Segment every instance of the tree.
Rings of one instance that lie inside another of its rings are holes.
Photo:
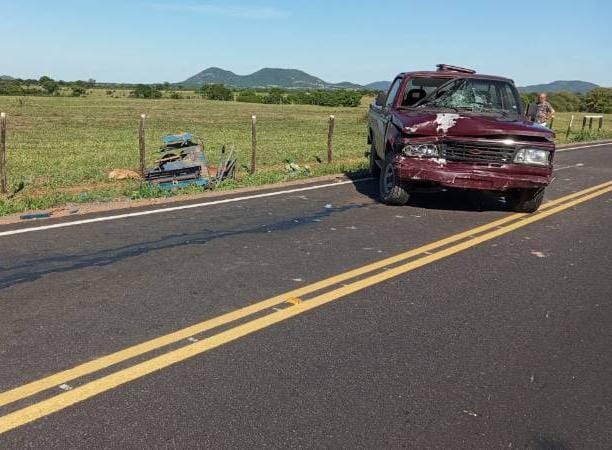
[[[161,92],[149,85],[139,84],[130,94],[131,97],[140,98],[152,99],[159,98],[162,96]]]
[[[87,94],[87,90],[84,87],[77,85],[71,87],[72,92],[72,96],[76,97],[83,96]]]
[[[276,88],[271,88],[267,96],[264,97],[263,102],[269,104],[280,104],[285,103],[285,99],[284,92],[282,89]]]
[[[238,95],[236,100],[239,102],[252,103],[262,103],[262,97],[259,96],[255,91],[251,89],[247,89],[247,90],[240,91]]]
[[[43,76],[39,79],[39,83],[46,93],[50,95],[54,94],[58,89],[58,83],[51,78],[47,76]]]
[[[588,112],[603,113],[612,113],[612,88],[606,88],[600,87],[592,90],[587,93],[585,99],[585,107]]]
[[[201,88],[201,92],[204,98],[211,100],[226,101],[233,101],[233,92],[222,84],[208,84],[210,85],[205,85]]]

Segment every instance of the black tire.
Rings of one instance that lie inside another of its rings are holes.
[[[510,193],[505,197],[510,206],[515,212],[530,213],[536,212],[539,208],[544,198],[544,187],[539,189],[526,189],[516,190]]]
[[[390,151],[386,156],[379,177],[379,194],[382,202],[391,205],[404,205],[408,202],[410,195],[406,188],[397,175],[396,170],[393,165],[394,155]]]
[[[373,142],[372,142],[369,155],[369,171],[371,175],[371,176],[376,177],[376,178],[380,176],[380,172],[381,170],[377,162],[378,159],[375,146]]]

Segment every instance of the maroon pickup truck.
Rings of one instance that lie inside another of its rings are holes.
[[[541,204],[545,187],[552,181],[552,165],[555,148],[553,131],[530,121],[524,116],[520,98],[512,80],[500,77],[477,74],[474,70],[440,64],[437,71],[402,73],[395,78],[387,93],[381,92],[370,107],[368,142],[371,146],[370,167],[372,174],[379,177],[380,196],[383,202],[396,205],[406,204],[412,192],[442,188],[474,189],[500,193],[511,208],[519,212],[535,212]]]

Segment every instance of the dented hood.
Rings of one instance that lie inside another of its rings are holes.
[[[547,128],[522,118],[464,112],[459,113],[449,112],[440,113],[431,111],[403,111],[399,114],[394,116],[395,125],[408,135],[412,134],[420,136],[425,136],[429,135],[443,137],[447,136],[468,137],[484,137],[496,135],[507,135],[541,137],[551,140],[554,138],[554,132]]]

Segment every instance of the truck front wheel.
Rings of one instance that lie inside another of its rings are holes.
[[[515,212],[532,213],[538,210],[544,198],[544,188],[537,189],[523,189],[512,191],[505,197],[510,206]]]
[[[379,191],[382,202],[391,205],[404,205],[408,202],[410,194],[407,190],[405,185],[399,178],[393,165],[394,154],[388,152],[379,175]]]

